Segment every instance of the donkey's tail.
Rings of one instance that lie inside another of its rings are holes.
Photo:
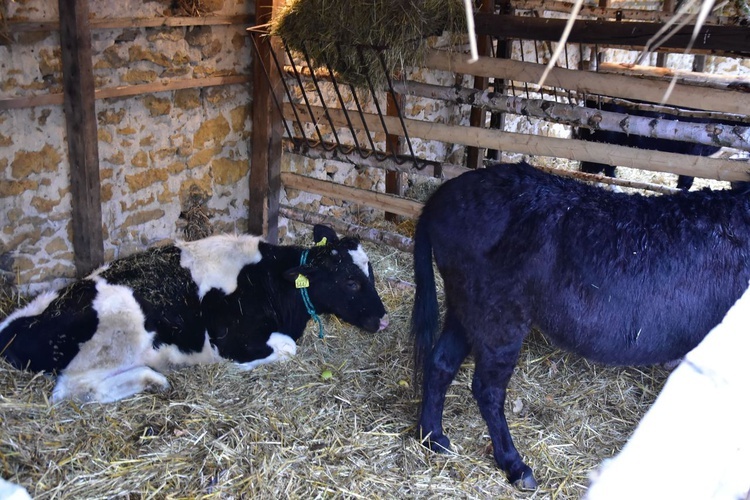
[[[414,269],[416,289],[411,322],[411,331],[414,343],[414,370],[415,382],[424,371],[425,366],[433,347],[438,328],[439,316],[439,308],[432,260],[432,244],[430,240],[428,217],[423,213],[417,224],[414,239]]]

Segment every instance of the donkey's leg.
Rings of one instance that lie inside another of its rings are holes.
[[[450,440],[443,434],[442,417],[447,390],[457,373],[461,364],[469,352],[470,346],[465,336],[463,328],[449,309],[446,316],[443,330],[432,352],[425,361],[421,413],[417,429],[418,437],[424,445],[435,451],[442,452],[450,449]]]
[[[509,480],[513,485],[521,489],[535,489],[537,485],[531,469],[523,461],[513,443],[504,412],[504,408],[507,386],[517,361],[521,345],[521,341],[512,344],[495,346],[487,345],[476,349],[475,356],[476,366],[472,384],[472,391],[484,419],[487,424],[494,450],[494,457],[499,467],[506,472]]]

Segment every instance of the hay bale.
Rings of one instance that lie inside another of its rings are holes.
[[[273,22],[270,34],[280,36],[292,51],[308,54],[315,69],[324,68],[329,64],[342,80],[357,86],[367,88],[367,77],[380,89],[386,80],[376,52],[364,49],[361,56],[356,47],[384,48],[385,65],[390,76],[402,73],[404,68],[410,66],[419,66],[422,60],[427,37],[441,34],[445,31],[458,34],[466,33],[466,22],[463,2],[459,0],[378,0],[354,1],[340,0],[294,0],[288,2]]]

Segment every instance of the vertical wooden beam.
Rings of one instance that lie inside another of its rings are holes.
[[[658,67],[667,67],[668,58],[669,54],[667,53],[661,52],[657,54],[656,65]],[[662,11],[669,14],[673,13],[675,9],[675,0],[664,0],[663,2]]]
[[[252,67],[253,75],[251,156],[249,183],[248,232],[255,234],[262,235],[271,243],[278,243],[279,200],[281,184],[280,178],[283,128],[282,119],[275,105],[273,98],[273,94],[281,98],[281,77],[272,60],[272,50],[280,58],[282,53],[279,41],[262,36],[257,36],[260,55],[255,54]],[[259,25],[269,22],[283,0],[256,0],[256,20]]]
[[[72,233],[76,270],[79,278],[103,263],[103,245],[100,179],[98,157],[98,138],[94,94],[95,88],[93,75],[88,0],[59,0],[61,55],[63,71],[64,107],[66,121],[68,152],[71,173],[72,219]]]
[[[399,195],[403,195],[402,176],[401,172],[386,171],[386,193]],[[403,106],[403,98],[400,94],[394,97],[390,92],[386,92],[387,97],[386,114],[389,116],[398,116],[398,110]],[[403,144],[403,138],[395,134],[389,134],[386,138],[386,152],[397,155],[402,152]],[[393,222],[398,222],[398,215],[392,213],[386,212],[384,216],[385,220]]]
[[[497,40],[496,58],[503,59],[510,59],[512,54],[512,40],[503,38]],[[490,118],[490,129],[504,130],[506,114],[502,112],[493,112]],[[506,80],[501,78],[494,78],[493,84],[495,93],[502,95],[506,95],[508,85]],[[502,0],[498,3],[502,14],[513,14],[514,12],[509,0]],[[487,156],[488,160],[498,161],[501,157],[502,151],[495,149],[487,149]]]
[[[482,166],[483,162],[483,154],[481,148],[469,147],[467,150],[467,168],[478,168]],[[486,119],[486,111],[480,107],[472,107],[470,117],[470,125],[474,127],[484,127]],[[491,52],[491,45],[492,41],[491,37],[483,35],[478,37],[477,46],[479,56],[488,56]],[[480,12],[485,13],[494,13],[495,5],[495,0],[482,0],[480,8]],[[484,77],[474,77],[474,88],[484,90],[487,88],[489,78]]]

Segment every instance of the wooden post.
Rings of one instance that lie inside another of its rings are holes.
[[[400,172],[390,171],[386,171],[386,193],[403,196],[402,175]],[[387,91],[387,99],[386,114],[389,116],[398,116],[398,110],[402,108],[403,100],[402,95],[394,95]],[[395,134],[388,134],[386,141],[386,151],[395,155],[401,154],[403,145],[403,138]],[[398,214],[387,212],[385,214],[385,220],[392,222],[398,222]]]
[[[93,74],[88,0],[59,0],[60,34],[64,98],[63,107],[65,112],[72,201],[72,234],[77,276],[82,277],[103,263],[103,243],[100,181],[98,157],[98,137],[94,98],[95,88]]]
[[[512,41],[507,39],[498,39],[496,50],[495,58],[507,59],[511,57],[512,53]],[[490,120],[490,129],[504,130],[506,114],[503,112],[492,112]],[[505,95],[507,91],[507,84],[505,79],[499,78],[494,78],[494,90],[496,94]],[[488,160],[498,161],[501,157],[501,151],[494,149],[487,149],[487,156]],[[501,10],[503,14],[512,14],[513,10],[509,0],[501,0]]]
[[[261,36],[257,36],[260,58],[256,53],[253,62],[253,81],[251,159],[249,182],[248,231],[253,234],[263,235],[271,243],[278,243],[279,200],[281,184],[280,177],[283,128],[280,115],[277,111],[272,95],[281,96],[281,77],[272,60],[271,52],[274,51],[279,58],[282,54],[279,41]],[[256,19],[258,24],[268,23],[283,0],[257,0],[256,5]]]
[[[661,52],[657,54],[656,66],[661,67],[667,67],[669,53]],[[675,6],[675,0],[664,0],[663,2],[662,11],[670,14],[674,12]]]
[[[467,167],[473,169],[481,167],[483,163],[483,153],[479,148],[469,147],[467,150]],[[486,111],[480,107],[472,107],[470,115],[470,125],[474,127],[484,127],[486,119]],[[491,48],[492,38],[483,34],[482,36],[477,37],[477,47],[479,56],[488,56],[491,52]],[[494,14],[495,0],[482,0],[480,12]],[[489,78],[479,76],[475,76],[474,81],[474,89],[486,90]]]

